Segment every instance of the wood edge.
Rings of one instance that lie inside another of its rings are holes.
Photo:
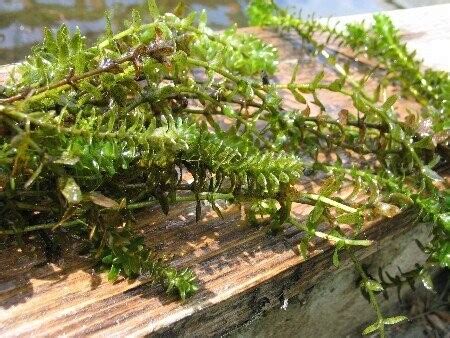
[[[190,304],[189,308],[182,310],[187,315],[183,316],[175,315],[161,325],[141,328],[134,332],[138,335],[144,334],[167,335],[222,335],[250,321],[265,311],[280,306],[282,301],[307,290],[320,280],[333,272],[334,267],[331,259],[335,248],[326,242],[322,242],[321,248],[322,252],[306,260],[301,261],[299,257],[294,257],[290,259],[286,267],[271,277],[248,286],[230,296],[224,297],[221,301],[211,304],[208,300],[200,303]],[[373,245],[367,248],[359,248],[354,251],[361,259],[371,255],[380,250],[382,245],[394,237],[411,230],[418,224],[416,211],[409,209],[389,219],[378,222],[365,231],[364,238],[376,241]],[[223,324],[223,319],[228,317],[233,311],[248,314],[244,317],[240,317],[238,321],[230,320],[225,320],[226,325]],[[344,253],[341,258],[341,269],[348,269],[351,265],[349,257]],[[208,325],[205,330],[202,328],[205,322],[214,320],[221,317],[222,324]]]

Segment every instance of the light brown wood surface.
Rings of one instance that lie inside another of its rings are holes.
[[[325,275],[333,271],[331,262],[332,248],[326,241],[316,242],[309,260],[303,261],[294,247],[302,236],[293,228],[286,229],[279,236],[269,236],[264,228],[254,228],[244,225],[236,208],[225,209],[223,220],[211,214],[199,223],[195,223],[195,205],[183,204],[171,209],[168,218],[157,209],[140,214],[138,228],[149,244],[167,253],[175,267],[190,267],[197,273],[200,288],[198,293],[184,302],[165,294],[162,289],[144,278],[134,281],[121,280],[114,284],[107,282],[104,274],[96,271],[89,260],[77,255],[77,239],[64,237],[65,244],[62,259],[55,264],[47,262],[42,253],[42,243],[36,239],[33,243],[35,247],[26,252],[9,248],[0,249],[0,336],[53,336],[57,335],[78,336],[137,336],[149,334],[185,335],[220,335],[246,322],[265,309],[280,305],[282,301],[308,288]],[[397,21],[409,44],[425,48],[427,41],[438,35],[449,41],[450,21],[435,27],[425,24],[426,30],[422,31],[411,23],[418,22],[419,10],[398,11],[395,16],[403,20]],[[280,51],[280,70],[275,78],[282,83],[290,80],[290,72],[299,56],[298,41],[291,36],[281,36],[271,30],[252,30],[256,35],[274,44]],[[388,240],[412,226],[415,216],[408,211],[391,219],[367,225],[361,237],[377,241]],[[347,100],[330,93],[322,93],[329,112],[337,111],[349,104]],[[318,65],[305,58],[299,81],[309,80]],[[435,6],[433,21],[445,22],[450,5]],[[435,53],[441,55],[440,64],[449,66],[447,54],[436,48]],[[305,212],[305,207],[300,205],[294,210],[300,215]],[[376,243],[363,254],[368,254],[378,249]],[[414,27],[414,31],[408,31],[407,27]]]

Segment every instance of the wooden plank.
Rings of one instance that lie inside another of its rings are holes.
[[[242,224],[237,208],[230,208],[224,212],[224,221],[209,213],[200,223],[195,224],[195,205],[182,203],[165,217],[157,208],[139,216],[138,229],[145,237],[148,244],[172,256],[173,265],[179,267],[192,267],[199,277],[200,291],[185,302],[164,294],[161,288],[153,285],[144,278],[131,282],[122,280],[114,284],[107,282],[105,276],[95,271],[90,261],[77,255],[77,240],[67,236],[62,239],[65,243],[62,259],[56,264],[48,264],[42,253],[42,243],[37,240],[31,241],[30,250],[24,253],[14,246],[0,249],[0,332],[2,336],[52,335],[135,336],[147,334],[220,335],[247,321],[263,310],[280,305],[280,298],[288,298],[308,288],[330,271],[332,249],[325,241],[317,242],[309,260],[303,262],[294,249],[301,236],[295,229],[287,228],[280,236],[268,236],[265,229],[252,228]],[[280,70],[276,77],[279,82],[289,81],[291,71],[299,56],[298,41],[288,36],[281,38],[275,31],[246,29],[273,44],[280,50]],[[387,240],[411,227],[415,217],[412,213],[407,212],[392,219],[366,225],[363,236],[378,241]],[[442,35],[449,31],[450,23],[436,31],[408,34],[407,25],[401,27],[401,22],[417,22],[418,10],[396,12],[396,17],[405,19],[397,23],[408,36],[408,43],[424,46],[429,36]],[[328,111],[337,111],[350,103],[346,100],[324,92],[323,102],[329,102]],[[318,65],[305,57],[299,81],[310,79]],[[434,12],[433,21],[439,21],[445,14],[442,9]],[[298,205],[294,211],[300,215],[307,213],[307,207]],[[376,245],[364,253],[368,254],[378,249]],[[444,60],[447,54],[436,51]]]

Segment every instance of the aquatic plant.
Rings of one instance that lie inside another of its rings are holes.
[[[191,201],[196,204],[196,219],[200,219],[203,207],[210,207],[221,216],[219,201],[240,205],[245,211],[249,222],[269,226],[276,232],[289,223],[307,234],[298,247],[302,255],[308,257],[308,243],[314,237],[325,239],[336,245],[333,263],[339,266],[339,252],[357,246],[370,246],[372,241],[362,238],[360,230],[366,220],[392,216],[408,208],[416,210],[418,218],[433,222],[435,238],[426,248],[430,254],[429,264],[449,265],[449,198],[437,185],[443,181],[436,168],[448,164],[448,135],[447,102],[441,97],[448,94],[445,74],[426,75],[411,54],[404,56],[415,62],[392,63],[386,53],[376,54],[388,44],[401,44],[396,31],[390,28],[382,46],[371,46],[369,56],[379,58],[385,73],[376,93],[366,92],[363,81],[356,81],[347,67],[328,54],[326,45],[318,42],[313,33],[327,32],[359,51],[369,41],[360,42],[362,25],[343,33],[313,21],[294,18],[268,1],[252,1],[250,12],[253,23],[295,29],[339,73],[335,80],[327,81],[321,71],[310,82],[298,83],[297,66],[289,83],[276,83],[270,78],[277,68],[277,52],[274,47],[252,36],[240,33],[234,27],[218,34],[206,27],[206,12],[184,16],[180,6],[174,12],[160,15],[153,0],[148,2],[153,21],[145,24],[135,11],[123,31],[114,34],[108,22],[104,39],[89,48],[79,30],[72,33],[63,25],[57,32],[45,31],[43,42],[35,47],[29,57],[15,69],[0,94],[0,235],[20,237],[32,232],[43,233],[65,229],[76,232],[88,242],[93,258],[109,269],[108,277],[113,282],[121,275],[132,277],[145,273],[184,299],[196,291],[195,275],[188,269],[177,271],[154,249],[148,248],[134,230],[135,211],[157,206],[166,214],[177,203]],[[382,99],[385,86],[395,80],[427,109],[422,114],[411,114],[405,122],[397,117],[395,105],[397,94]],[[365,289],[377,313],[377,321],[367,332],[380,329],[403,318],[383,318],[374,296],[383,286],[366,274],[355,258]],[[318,95],[323,89],[351,99],[354,111],[342,110],[337,118],[330,114]],[[311,174],[322,179],[319,191],[308,191],[297,184]],[[292,211],[292,206],[299,203],[313,206],[305,222],[299,220]],[[283,95],[287,90],[303,109],[291,109]],[[430,94],[418,76],[438,84]],[[401,66],[409,69],[410,76],[400,79]],[[324,160],[323,154],[337,154],[337,160]],[[353,231],[344,233],[341,224],[351,225]],[[352,191],[345,198],[340,194],[343,187]],[[365,156],[366,161],[347,161]],[[327,230],[318,227],[325,223],[329,224]],[[317,106],[319,113],[311,113]]]
[[[393,277],[389,276],[390,282],[385,282],[380,271],[380,282],[370,277],[355,256],[350,254],[361,277],[361,287],[377,314],[377,320],[363,332],[367,334],[377,331],[385,337],[385,326],[405,320],[404,316],[384,318],[374,294],[381,292],[385,294],[383,286],[401,285],[406,281],[412,286],[414,278],[422,278],[426,287],[430,288],[430,278],[426,270],[435,264],[448,268],[450,263],[449,218],[450,203],[447,183],[432,168],[445,169],[449,162],[450,120],[450,80],[447,72],[424,68],[414,51],[410,52],[389,17],[383,14],[375,14],[371,26],[363,22],[344,25],[324,20],[298,16],[278,7],[272,0],[252,0],[248,10],[251,24],[255,25],[295,31],[308,52],[322,59],[327,67],[333,70],[339,78],[332,83],[333,87],[329,89],[351,97],[358,114],[353,120],[359,122],[358,128],[367,125],[360,140],[365,141],[367,137],[366,132],[370,128],[378,129],[377,141],[372,140],[371,144],[379,143],[386,135],[395,148],[372,148],[367,152],[375,155],[380,165],[375,168],[350,166],[346,168],[324,164],[333,173],[351,176],[350,183],[357,190],[364,189],[371,194],[370,201],[386,198],[404,203],[418,212],[419,220],[433,223],[433,240],[425,246],[419,243],[420,248],[430,257],[425,265],[405,274]],[[394,107],[396,96],[390,96],[384,102],[380,102],[380,94],[390,86],[395,86],[401,95],[414,100],[422,106],[421,111],[414,113],[409,112],[404,121],[400,121]],[[356,81],[349,70],[352,63],[358,62],[359,57],[367,59],[369,66],[366,75]],[[370,90],[366,83],[376,79],[376,90]],[[341,52],[343,46],[351,49],[352,55]],[[345,125],[350,120],[347,110],[344,117]],[[426,149],[433,150],[434,154],[425,155]],[[405,157],[393,153],[402,150]],[[291,90],[297,86],[290,84]],[[299,102],[305,102],[301,96]],[[369,203],[369,209],[375,205]],[[439,188],[436,181],[441,181]],[[430,145],[422,147],[426,142]]]

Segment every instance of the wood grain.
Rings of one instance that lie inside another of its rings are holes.
[[[265,309],[280,305],[282,299],[291,297],[308,288],[325,275],[332,272],[331,261],[332,249],[326,241],[316,241],[309,260],[303,261],[294,249],[302,235],[292,228],[285,229],[281,235],[269,236],[264,228],[252,228],[241,223],[239,211],[232,207],[224,211],[224,220],[209,214],[200,223],[195,223],[195,206],[187,203],[172,209],[166,218],[158,209],[149,210],[139,216],[138,230],[144,235],[148,244],[167,253],[176,267],[192,267],[198,276],[200,291],[184,303],[164,294],[163,290],[144,278],[134,281],[121,280],[114,284],[107,282],[104,274],[97,272],[89,260],[78,255],[79,243],[67,234],[60,239],[65,243],[62,257],[57,263],[48,263],[41,250],[43,245],[38,239],[31,240],[27,252],[13,246],[0,249],[0,336],[103,336],[180,335],[185,336],[208,335],[220,335],[246,322]],[[289,80],[291,71],[299,57],[299,42],[289,34],[282,37],[277,33],[269,30],[245,29],[276,45],[280,52],[280,70],[275,78],[282,83]],[[422,12],[405,10],[396,13],[401,27],[408,36],[408,42],[424,50],[430,36],[440,35],[447,39],[450,26],[449,21],[436,27],[425,25],[426,31],[420,31],[420,25],[412,31],[407,30]],[[413,212],[406,212],[391,219],[366,225],[362,237],[386,242],[401,232],[410,230],[415,220]],[[321,93],[323,101],[328,103],[327,109],[332,112],[348,106],[348,101],[331,93]],[[303,55],[299,81],[310,80],[318,65]],[[442,20],[442,9],[435,9],[433,20]],[[448,66],[448,54],[442,53],[440,63]],[[306,212],[305,206],[298,205],[295,210],[300,216]],[[363,252],[365,256],[377,250],[378,245]]]

